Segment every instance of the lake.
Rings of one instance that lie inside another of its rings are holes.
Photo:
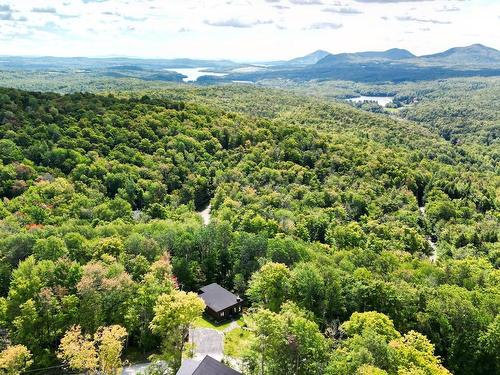
[[[360,96],[358,97],[346,99],[349,101],[356,102],[371,101],[375,101],[380,105],[384,107],[385,107],[385,105],[392,102],[394,98],[395,97],[383,96]]]
[[[204,76],[219,76],[221,77],[227,75],[226,73],[222,73],[208,72],[204,70],[208,69],[210,68],[201,67],[199,68],[167,68],[166,70],[170,71],[174,71],[178,73],[187,76],[182,80],[185,82],[195,82],[199,77]]]

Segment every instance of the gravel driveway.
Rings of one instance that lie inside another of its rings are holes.
[[[122,373],[122,375],[135,375],[144,371],[151,363],[143,363],[141,364],[137,364],[129,366],[123,368]]]
[[[223,351],[224,335],[223,333],[213,329],[203,328],[196,328],[190,330],[190,342],[194,344],[194,353],[193,360],[199,360],[203,359],[207,355],[209,355],[215,359],[220,361],[223,357]]]
[[[194,354],[192,360],[201,361],[207,354],[220,362],[223,358],[224,332],[221,332],[214,329],[204,328],[195,328],[190,330],[189,341],[194,344]],[[135,375],[145,370],[150,363],[144,363],[125,367],[122,372],[122,375]],[[237,323],[233,322],[229,327],[225,329],[225,332],[229,332],[233,329],[238,327]]]

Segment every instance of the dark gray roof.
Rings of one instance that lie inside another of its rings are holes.
[[[211,309],[217,312],[224,310],[236,304],[241,301],[237,296],[215,283],[213,283],[199,289],[203,292],[199,295],[204,301],[207,306]]]
[[[228,367],[216,360],[209,356],[206,356],[192,374],[193,375],[241,375],[241,373]]]
[[[193,375],[194,371],[197,369],[201,362],[190,359],[185,359],[187,360],[182,361],[182,364],[179,370],[177,371],[176,375]]]

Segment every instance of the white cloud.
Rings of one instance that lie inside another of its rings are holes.
[[[272,24],[274,22],[271,20],[249,20],[233,18],[228,19],[214,20],[205,20],[204,23],[211,26],[220,27],[248,28],[258,25]]]
[[[442,24],[451,24],[451,21],[441,20],[431,19],[412,17],[414,16],[399,16],[395,18],[400,21],[406,21],[423,23]]]
[[[323,22],[319,23],[315,23],[309,26],[307,29],[313,30],[330,29],[338,29],[342,27],[343,27],[343,25],[338,23],[326,22]]]
[[[51,13],[53,14],[57,13],[55,8],[53,7],[34,7],[33,9],[32,7],[32,12],[37,13]]]
[[[319,5],[323,4],[321,0],[290,0],[290,3],[298,5]]]
[[[350,7],[339,7],[341,8],[334,7],[331,7],[323,9],[324,12],[336,13],[341,14],[361,14],[364,12],[359,9],[354,8]]]
[[[435,1],[433,0],[356,0],[354,1],[365,3],[403,3],[416,2]]]
[[[448,6],[446,5],[441,8],[436,10],[439,12],[453,12],[460,11],[460,8],[456,6]]]
[[[380,0],[24,0],[0,0],[0,49],[4,54],[83,55],[93,56],[114,55],[156,57],[227,58],[260,60],[289,58],[305,54],[317,49],[323,49],[333,52],[352,52],[366,50],[382,50],[394,47],[406,48],[417,54],[433,53],[453,46],[480,43],[500,49],[500,30],[499,26],[500,0],[467,1],[449,0],[424,1]]]

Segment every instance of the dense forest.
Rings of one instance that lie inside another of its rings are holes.
[[[165,315],[179,320],[175,333],[187,324],[177,314],[180,305],[195,316],[201,308],[190,293],[213,281],[245,297],[256,339],[244,357],[244,374],[270,374],[493,374],[500,371],[500,299],[499,192],[497,120],[470,109],[462,130],[449,131],[450,121],[431,118],[433,110],[423,106],[401,111],[408,120],[364,112],[350,106],[258,87],[223,86],[203,88],[164,88],[146,93],[142,88],[125,93],[59,95],[0,88],[0,326],[2,358],[17,357],[33,370],[68,363],[72,337],[91,346],[90,334],[101,351],[112,338],[125,343],[126,351],[160,355],[167,347],[176,346],[169,358],[176,367],[180,348],[164,334],[173,329]],[[206,227],[196,213],[211,203],[213,219]],[[433,100],[436,106],[446,106],[446,99]],[[8,367],[7,360],[0,360],[0,371]],[[471,129],[486,123],[475,136]]]
[[[299,94],[330,100],[336,100],[364,95],[369,96],[386,96],[393,97],[393,101],[385,108],[374,102],[361,102],[353,104],[358,108],[377,113],[384,113],[392,117],[408,119],[419,123],[452,144],[467,149],[468,153],[472,154],[493,166],[497,166],[499,161],[500,115],[500,81],[498,77],[485,78],[474,77],[472,78],[459,78],[428,81],[395,83],[385,82],[370,84],[357,82],[328,80],[322,81],[312,81],[304,83],[284,80],[264,80],[259,83],[265,86],[289,90]]]
[[[162,81],[146,81],[135,78],[113,78],[96,72],[78,73],[71,71],[58,70],[48,74],[44,71],[4,71],[0,77],[0,85],[22,89],[63,93],[83,92],[106,93],[119,93],[125,97],[135,96],[140,98],[145,94],[155,97],[206,104],[232,111],[243,112],[256,116],[273,117],[290,112],[298,107],[316,106],[320,103],[329,104],[333,101],[340,102],[344,99],[361,95],[395,97],[387,109],[373,102],[355,104],[361,109],[417,122],[452,144],[459,146],[491,166],[496,167],[500,158],[498,142],[500,131],[500,79],[496,77],[482,77],[458,78],[413,82],[383,82],[371,83],[331,80],[314,80],[305,82],[282,79],[261,79],[255,84],[207,86],[201,89],[197,86],[184,85]]]

